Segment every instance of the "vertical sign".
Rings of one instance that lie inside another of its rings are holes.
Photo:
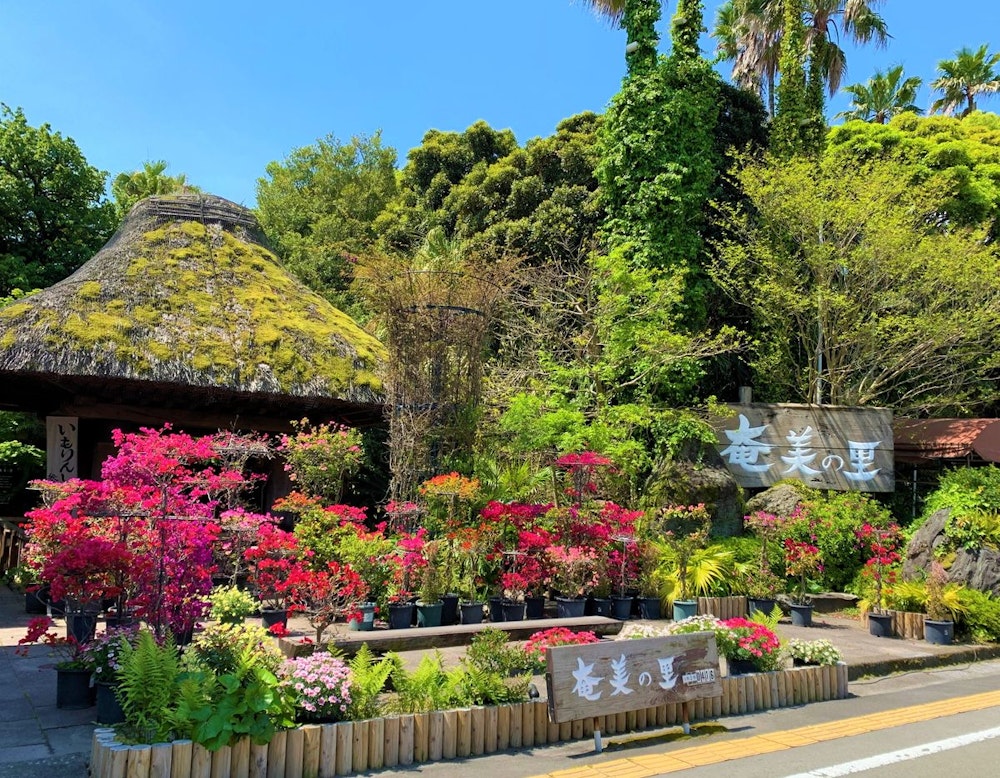
[[[47,434],[47,479],[61,482],[78,477],[78,426],[79,422],[77,417],[51,416],[46,418]]]

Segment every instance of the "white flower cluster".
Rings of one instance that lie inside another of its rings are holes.
[[[786,650],[788,654],[793,660],[797,659],[801,663],[819,665],[830,665],[835,664],[841,660],[841,653],[829,640],[821,639],[810,641],[791,639],[787,645]]]

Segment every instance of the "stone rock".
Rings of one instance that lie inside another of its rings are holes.
[[[905,579],[911,579],[923,577],[929,569],[936,550],[945,540],[944,529],[951,511],[947,509],[942,509],[932,514],[916,532],[912,537],[905,551],[903,563],[903,575]]]
[[[759,511],[785,517],[789,516],[802,501],[802,496],[797,488],[789,484],[777,484],[756,495],[746,502],[745,512],[747,515]]]
[[[1000,595],[1000,552],[987,548],[971,550],[962,548],[955,553],[954,560],[947,570],[949,580],[978,590]],[[914,534],[906,548],[903,567],[903,576],[907,579],[922,579],[929,570],[937,549],[945,540],[944,529],[950,514],[947,508],[933,513]]]
[[[660,505],[704,503],[712,516],[711,534],[716,537],[728,537],[738,535],[742,531],[743,503],[742,491],[730,473],[723,467],[715,467],[699,463],[683,461],[674,461],[657,476],[654,491],[656,500]]]

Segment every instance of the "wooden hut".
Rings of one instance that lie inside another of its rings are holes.
[[[31,411],[49,419],[49,477],[94,476],[110,447],[110,431],[115,428],[157,427],[166,422],[191,433],[223,429],[275,432],[289,429],[291,419],[334,420],[354,426],[373,425],[382,419],[382,396],[378,370],[386,354],[381,344],[348,317],[287,273],[269,248],[253,213],[231,202],[204,193],[151,197],[136,204],[112,239],[88,262],[64,281],[0,310],[0,409]],[[72,455],[72,468],[62,461]]]

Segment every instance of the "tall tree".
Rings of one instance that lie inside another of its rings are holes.
[[[843,89],[852,96],[851,107],[846,111],[839,113],[836,118],[842,118],[846,120],[860,120],[884,124],[894,116],[904,112],[919,114],[924,113],[914,102],[922,81],[919,77],[914,76],[903,78],[903,65],[892,66],[886,73],[878,71],[864,84],[859,83],[848,85]]]
[[[779,63],[782,18],[780,6],[770,0],[728,0],[718,10],[713,35],[718,41],[716,50],[720,60],[733,61],[732,78],[737,85],[755,91],[762,99],[767,101],[769,115],[773,117],[775,113],[775,92]]]
[[[839,44],[840,35],[847,36],[856,44],[867,44],[872,42],[883,48],[888,42],[889,37],[886,22],[875,10],[885,0],[806,0],[805,6],[806,24],[806,44],[810,62],[810,82],[813,88],[821,93],[824,86],[828,89],[831,97],[837,92],[847,71],[846,56]]]
[[[977,96],[991,96],[1000,91],[1000,71],[996,68],[1000,60],[1000,52],[988,54],[988,45],[984,44],[974,52],[967,47],[958,50],[954,59],[940,61],[937,66],[940,76],[930,83],[931,88],[941,92],[942,96],[932,104],[931,111],[951,114],[962,108],[960,116],[964,117],[977,109]]]
[[[349,143],[341,143],[331,135],[319,140],[313,145],[296,149],[281,162],[271,162],[266,169],[267,177],[257,181],[257,211],[262,227],[287,267],[312,289],[340,307],[349,308],[355,301],[349,290],[353,273],[354,257],[367,251],[376,241],[375,220],[397,193],[394,149],[382,146],[380,135],[354,136]]]
[[[777,88],[777,106],[771,138],[773,151],[779,156],[787,158],[797,154],[818,154],[826,124],[821,112],[816,110],[815,101],[811,100],[807,82],[806,32],[803,17],[803,0],[783,0],[783,33],[779,63],[780,79]]]
[[[105,198],[104,190],[107,174],[89,165],[74,141],[44,124],[37,128],[29,125],[22,110],[0,105],[0,297],[8,295],[15,289],[29,290],[46,287],[66,277],[91,257],[107,240],[114,228],[114,207]]]
[[[198,192],[199,188],[188,184],[184,172],[172,177],[166,174],[168,163],[162,160],[144,162],[142,169],[118,174],[112,181],[111,189],[118,218],[122,220],[134,204],[140,200],[153,195],[169,194],[183,190]]]
[[[752,359],[759,397],[768,401],[819,402],[848,405],[886,405],[904,413],[972,413],[997,396],[995,353],[1000,346],[1000,322],[995,315],[1000,299],[1000,255],[984,239],[984,230],[932,227],[939,199],[912,178],[913,168],[894,162],[850,164],[841,156],[828,155],[818,161],[801,159],[749,163],[737,174],[750,203],[748,208],[724,209],[731,236],[721,245],[716,279],[750,310],[755,344]]]

